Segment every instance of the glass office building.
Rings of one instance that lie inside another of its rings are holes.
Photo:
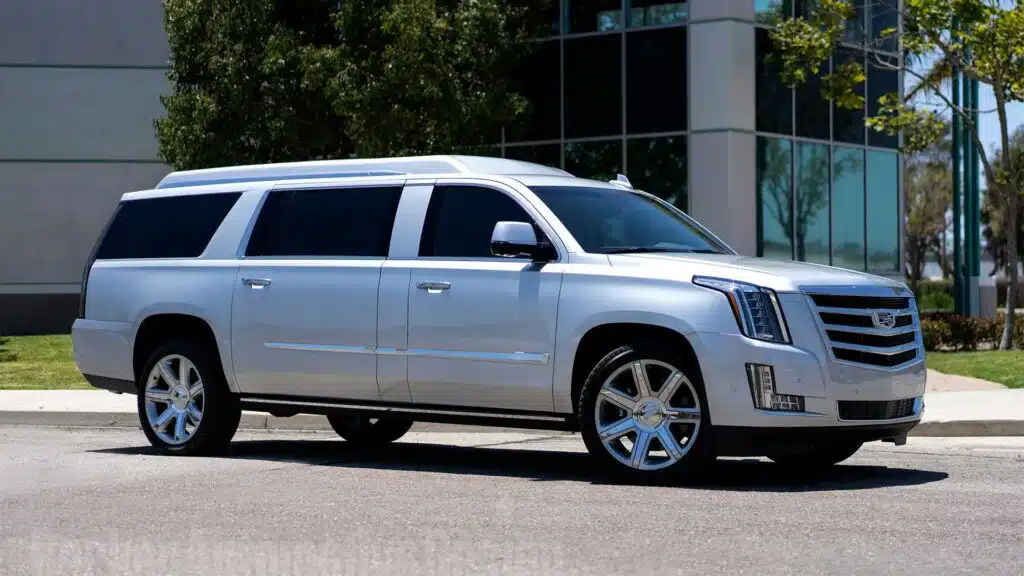
[[[857,21],[850,23],[846,45],[835,52],[827,67],[856,59],[867,71],[867,80],[857,91],[865,97],[865,110],[842,109],[821,97],[819,77],[794,90],[785,88],[767,55],[771,49],[765,17],[772,12],[801,14],[813,0],[554,0],[549,17],[552,26],[520,73],[520,90],[531,100],[530,122],[505,129],[501,149],[504,156],[559,166],[579,176],[609,179],[623,171],[636,186],[662,196],[690,212],[742,252],[768,257],[806,261],[893,275],[900,273],[901,203],[898,139],[864,127],[865,114],[875,114],[879,95],[900,90],[898,73],[873,65],[875,54],[866,50],[864,38],[877,39],[880,31],[898,24],[895,0],[859,0]]]
[[[895,74],[871,65],[859,30],[867,29],[867,39],[898,23],[886,0],[862,0],[857,22],[833,62],[857,58],[867,66],[865,111],[837,110],[821,98],[815,81],[794,91],[783,88],[766,55],[771,47],[761,20],[770,10],[803,11],[811,0],[552,0],[547,34],[537,39],[537,49],[516,76],[519,87],[533,104],[529,120],[497,134],[498,154],[562,167],[579,176],[609,179],[623,172],[637,185],[684,208],[743,254],[810,261],[887,274],[899,275],[901,227],[900,163],[896,139],[866,130],[862,121],[879,95],[898,89],[902,80]],[[117,198],[126,191],[150,188],[170,169],[159,161],[152,121],[164,113],[158,97],[169,89],[165,74],[169,56],[160,0],[124,2],[111,12],[109,0],[3,0],[0,11],[0,334],[65,331],[76,314],[82,269],[89,250]]]

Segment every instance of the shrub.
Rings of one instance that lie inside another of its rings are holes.
[[[918,306],[920,310],[937,311],[951,311],[954,307],[954,300],[951,294],[943,292],[932,292],[921,295],[918,299]]]
[[[950,339],[950,333],[948,324],[942,320],[922,319],[921,324],[922,336],[925,349],[928,351],[933,351],[943,346],[947,345]]]

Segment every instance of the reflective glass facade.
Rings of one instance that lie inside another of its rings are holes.
[[[899,90],[899,75],[876,62],[897,57],[884,51],[895,47],[892,42],[878,42],[882,29],[898,26],[896,0],[856,1],[856,17],[847,26],[846,43],[836,51],[817,76],[792,91],[781,84],[776,65],[766,59],[772,48],[768,33],[763,24],[772,14],[801,15],[812,9],[816,0],[755,0],[755,60],[758,206],[757,253],[765,257],[801,260],[890,275],[900,272],[900,175],[899,138],[866,128],[864,116],[878,114],[878,97]],[[821,76],[847,61],[858,61],[866,72],[866,80],[856,90],[866,98],[863,110],[841,109],[821,96]],[[872,39],[873,45],[865,48],[865,38]]]
[[[531,58],[523,65],[516,79],[518,87],[530,102],[529,114],[520,125],[506,127],[500,149],[504,157],[528,160],[563,168],[580,177],[614,179],[617,173],[625,173],[637,187],[658,195],[685,209],[687,205],[687,23],[689,3],[685,1],[647,0],[554,0],[552,35],[538,40]]]

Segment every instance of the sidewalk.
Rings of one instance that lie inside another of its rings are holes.
[[[949,376],[929,370],[928,390],[925,397],[925,412],[922,422],[910,434],[918,436],[1024,436],[1024,390],[1011,390],[990,382],[955,376]],[[19,391],[0,391],[0,425],[73,426],[100,427],[139,427],[135,396],[115,394],[103,391],[83,390]],[[331,430],[324,416],[308,415],[280,418],[262,412],[244,412],[240,425],[241,429]]]

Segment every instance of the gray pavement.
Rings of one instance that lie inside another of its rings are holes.
[[[0,572],[7,574],[122,574],[152,572],[180,574],[546,573],[867,574],[1020,574],[1024,559],[1024,438],[913,438],[903,447],[871,443],[846,464],[820,477],[796,476],[762,460],[730,460],[719,463],[708,482],[697,487],[649,488],[604,484],[593,474],[578,435],[432,432],[409,434],[406,440],[374,454],[358,453],[330,434],[305,432],[241,432],[229,458],[179,458],[154,455],[140,431],[0,427]]]

